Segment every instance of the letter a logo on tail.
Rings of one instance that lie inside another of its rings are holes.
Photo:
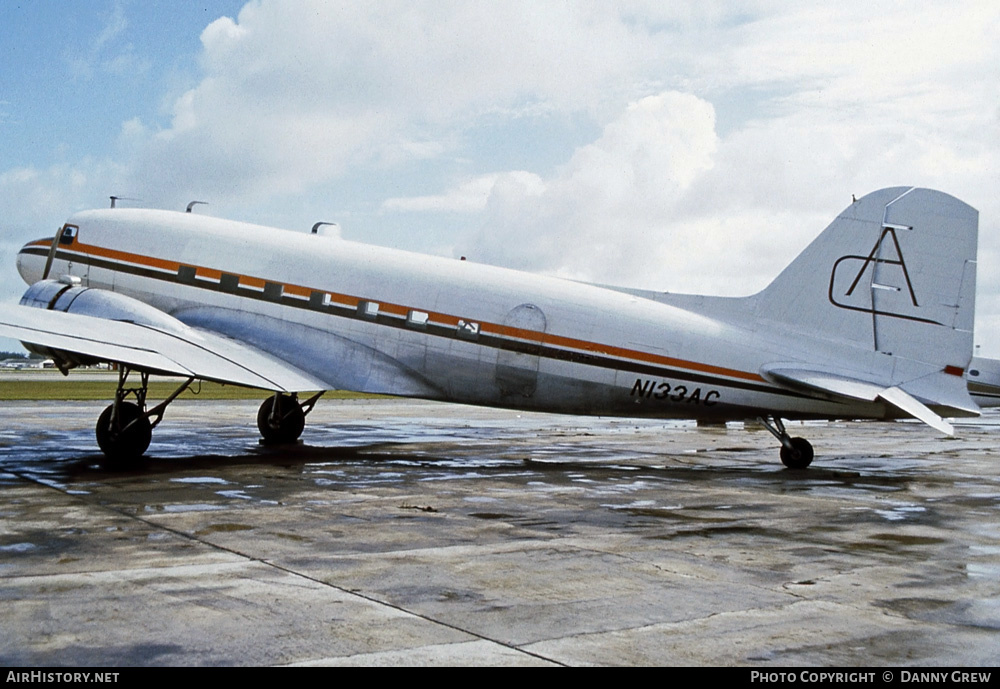
[[[920,306],[903,254],[897,235],[897,229],[911,231],[911,227],[886,226],[882,227],[882,232],[868,255],[844,255],[837,259],[832,267],[828,297],[831,303],[838,307],[877,315],[938,324],[937,321],[919,316],[915,312]],[[860,262],[856,272],[852,269]]]

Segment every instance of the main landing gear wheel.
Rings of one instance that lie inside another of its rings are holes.
[[[296,396],[290,395],[276,394],[264,401],[260,406],[257,417],[258,428],[264,441],[270,443],[292,443],[296,441],[304,430],[305,413]]]
[[[804,438],[798,437],[793,438],[788,435],[781,419],[776,415],[769,415],[773,420],[773,425],[766,417],[758,417],[758,421],[781,442],[780,456],[781,462],[789,469],[798,470],[807,468],[811,463],[814,457],[814,452],[811,443]]]
[[[109,405],[99,417],[96,428],[97,442],[109,462],[115,466],[139,459],[149,447],[152,436],[152,426],[147,416],[139,406],[130,402],[119,402],[115,414],[115,404]]]
[[[806,469],[811,463],[814,456],[814,452],[811,443],[803,437],[795,437],[788,440],[789,446],[783,445],[780,451],[780,457],[783,464],[790,469]]]
[[[162,402],[151,409],[146,409],[149,373],[144,371],[138,371],[140,379],[137,387],[128,387],[128,377],[134,371],[124,364],[119,364],[119,373],[114,402],[103,411],[98,420],[96,430],[98,444],[105,455],[107,465],[116,468],[141,458],[150,445],[153,429],[162,421],[164,410],[178,396],[191,385],[194,379],[190,377]],[[129,397],[133,397],[135,402],[125,401]]]

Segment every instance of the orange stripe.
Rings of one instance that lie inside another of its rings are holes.
[[[408,316],[410,309],[404,306],[379,302],[379,309],[380,313],[386,313],[404,317]]]
[[[621,358],[757,382],[766,382],[764,378],[754,373],[592,342],[546,333],[497,324],[471,321],[480,323],[480,331],[536,343],[590,352]],[[92,245],[77,244],[74,248],[81,252],[141,265],[156,267],[166,271],[177,272],[180,263]],[[361,301],[375,301],[379,303],[380,312],[406,317],[412,308],[402,305],[390,304],[332,292],[317,290],[329,295],[331,302],[353,308]],[[429,319],[433,322],[457,327],[459,320],[472,321],[447,314],[429,312]],[[283,284],[284,293],[305,297],[309,297],[314,289],[300,285]],[[217,280],[221,278],[222,271],[203,267],[196,267],[196,275]],[[240,284],[262,288],[266,280],[257,277],[238,275]],[[962,375],[962,370],[955,367],[947,367],[945,371],[953,375]],[[37,241],[31,244],[43,246],[51,243],[51,239]]]
[[[431,312],[429,315],[429,321],[434,324],[443,325],[454,327],[458,327],[459,321],[464,321],[468,322],[469,319],[463,319],[445,314]]]
[[[77,243],[73,248],[83,253],[87,253],[102,257],[115,259],[120,261],[158,268],[170,272],[177,272],[181,264],[177,262],[148,257],[93,245],[86,245]],[[221,271],[213,271],[217,280],[221,275]],[[205,268],[198,267],[199,274],[204,274]]]
[[[536,342],[547,345],[553,345],[622,358],[681,368],[759,382],[767,382],[761,376],[753,373],[659,355],[619,347],[580,340],[546,333],[484,323],[480,325],[483,331]]]

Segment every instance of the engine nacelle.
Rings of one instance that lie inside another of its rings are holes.
[[[102,289],[83,287],[78,277],[66,275],[57,280],[42,280],[31,285],[19,301],[21,305],[143,325],[147,325],[162,331],[181,333],[188,329],[181,322],[156,308],[127,296]],[[81,365],[100,363],[91,357],[24,342],[25,348],[34,353],[52,358],[62,371]]]

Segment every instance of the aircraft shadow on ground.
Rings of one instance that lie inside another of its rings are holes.
[[[489,477],[517,470],[540,475],[583,475],[590,479],[637,476],[689,483],[715,483],[748,480],[791,486],[813,486],[819,482],[849,487],[859,484],[886,489],[900,488],[913,479],[907,472],[876,475],[842,466],[826,467],[815,464],[807,470],[788,470],[772,462],[748,461],[745,466],[719,466],[710,462],[692,463],[690,455],[661,455],[652,464],[617,458],[595,460],[592,451],[577,460],[567,451],[566,458],[496,457],[473,457],[457,452],[415,453],[407,451],[413,444],[382,442],[364,445],[334,446],[311,445],[301,442],[291,445],[270,445],[263,443],[232,454],[206,453],[188,455],[150,456],[126,466],[109,466],[100,453],[77,454],[61,458],[20,461],[9,459],[0,464],[0,470],[68,484],[113,478],[176,476],[193,471],[216,472],[247,466],[294,468],[322,464],[342,465],[345,471],[355,470],[369,472],[384,466],[386,471],[419,473],[429,470],[448,470],[451,474]]]

